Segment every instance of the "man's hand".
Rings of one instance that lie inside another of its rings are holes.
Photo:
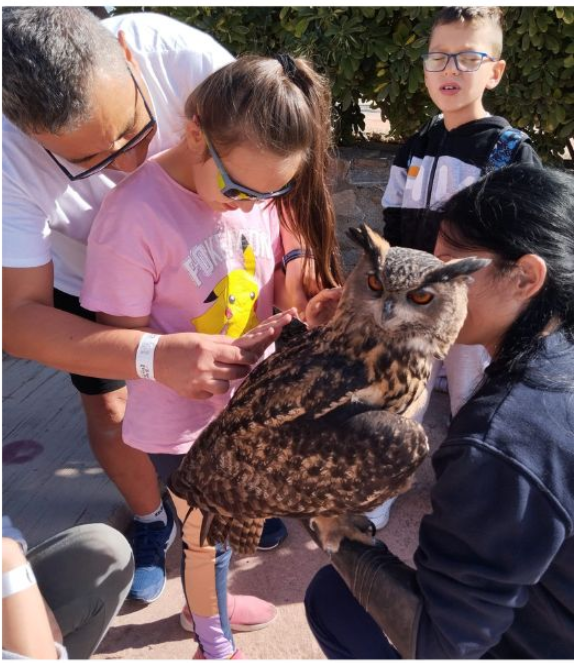
[[[269,318],[241,338],[235,339],[227,336],[192,333],[179,333],[165,335],[161,337],[155,352],[155,378],[182,396],[195,399],[207,399],[216,394],[225,394],[230,388],[230,383],[246,376],[265,350],[279,335],[282,329],[292,318],[294,311],[288,311]]]
[[[216,394],[223,394],[229,390],[231,381],[245,377],[249,373],[251,366],[258,360],[258,355],[250,350],[233,345],[235,339],[225,336],[194,333],[177,333],[161,336],[155,352],[154,367],[156,379],[182,396],[194,399],[207,399]]]

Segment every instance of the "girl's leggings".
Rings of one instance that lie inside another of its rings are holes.
[[[185,598],[194,624],[195,637],[206,659],[222,659],[229,658],[236,652],[227,612],[227,576],[232,551],[221,546],[201,546],[199,541],[202,518],[200,511],[189,507],[186,501],[170,492],[180,522],[183,553],[181,568],[181,576]],[[170,475],[180,465],[183,455],[149,454],[160,478],[166,483]]]

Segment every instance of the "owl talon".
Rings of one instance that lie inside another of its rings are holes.
[[[351,540],[356,540],[372,546],[375,545],[375,537],[376,529],[373,523],[363,515],[349,514],[338,516],[321,516],[310,519],[310,525],[315,532],[323,550],[330,555],[338,552],[342,539],[347,538]]]
[[[375,538],[377,529],[376,528],[375,524],[370,520],[369,521],[370,525],[369,528],[372,538]]]

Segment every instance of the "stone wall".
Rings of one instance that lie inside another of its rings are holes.
[[[356,245],[347,237],[346,232],[350,226],[358,227],[362,222],[382,233],[382,213],[381,198],[388,180],[390,167],[399,146],[368,142],[367,146],[340,148],[338,153],[332,187],[337,216],[337,234],[346,273],[356,263],[358,252]]]

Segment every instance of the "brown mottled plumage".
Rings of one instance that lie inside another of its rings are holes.
[[[211,544],[227,541],[236,552],[252,553],[259,540],[265,517],[278,516],[312,518],[324,547],[336,551],[342,535],[362,539],[361,519],[348,518],[371,509],[408,488],[412,474],[423,460],[429,446],[422,426],[403,415],[425,387],[434,358],[443,358],[456,338],[466,313],[468,275],[488,263],[472,258],[444,263],[428,253],[392,247],[382,238],[365,226],[350,231],[351,237],[364,248],[364,255],[346,282],[338,308],[331,322],[292,339],[287,346],[258,365],[242,384],[226,408],[202,433],[169,483],[172,490],[204,513],[204,532]]]

